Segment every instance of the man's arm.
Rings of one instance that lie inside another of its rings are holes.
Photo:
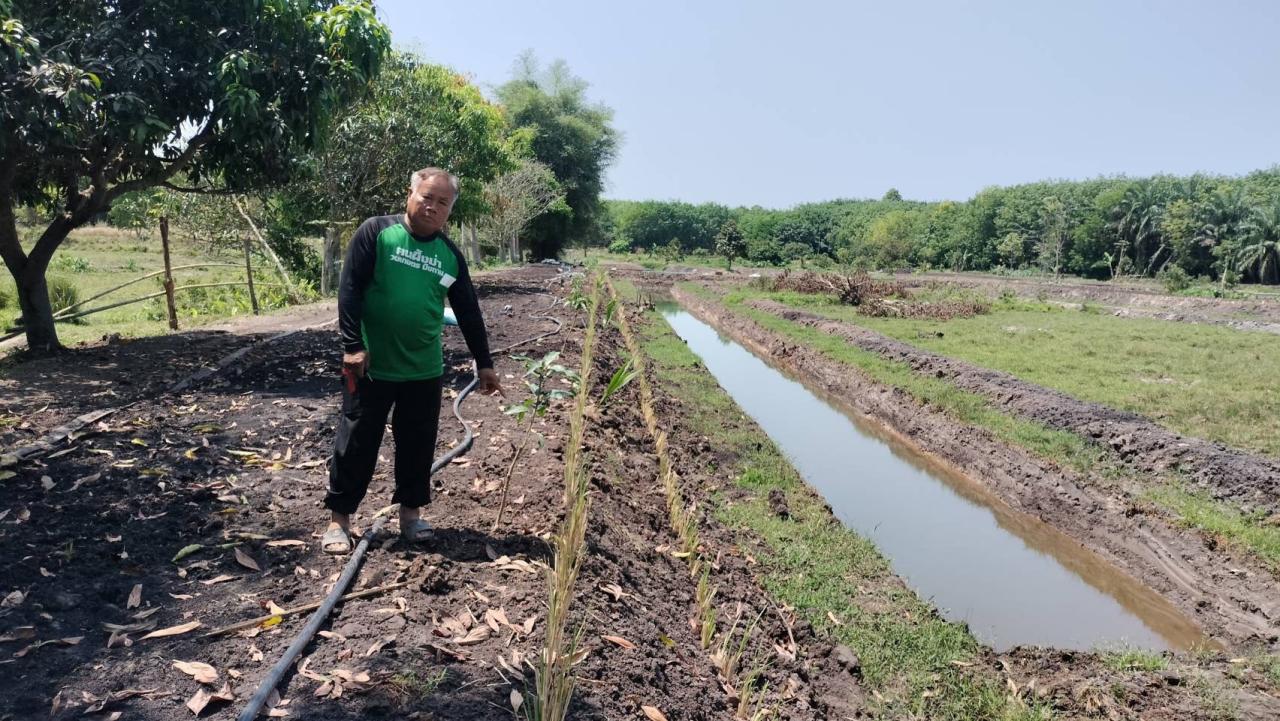
[[[378,230],[374,221],[370,219],[361,224],[352,236],[340,278],[338,299],[339,331],[344,353],[353,353],[364,350],[361,327],[364,293],[373,276],[376,257],[376,247]]]
[[[474,287],[469,275],[468,267],[460,251],[449,241],[450,246],[456,258],[458,266],[458,277],[448,290],[448,298],[468,348],[476,362],[477,369],[493,369],[493,364],[488,344],[487,333]]]

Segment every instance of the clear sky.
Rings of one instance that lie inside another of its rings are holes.
[[[560,58],[591,85],[590,97],[611,107],[624,144],[608,175],[607,197],[669,199],[773,207],[844,197],[878,197],[892,186],[910,199],[966,199],[985,186],[1057,178],[1196,172],[1238,174],[1280,163],[1280,0],[1112,0],[1014,0],[909,2],[723,1],[650,2],[381,0],[378,5],[397,43],[470,75],[487,92],[509,78],[516,55],[530,48],[544,61]]]

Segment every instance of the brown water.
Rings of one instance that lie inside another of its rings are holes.
[[[842,523],[873,541],[907,583],[951,620],[966,622],[978,639],[1000,651],[1023,644],[1076,649],[1131,647],[1156,650],[1185,649],[1205,642],[1201,630],[1159,595],[1101,559],[1064,534],[1037,519],[1011,509],[983,487],[941,463],[899,443],[880,426],[846,414],[674,304],[660,304],[664,317],[722,386],[776,443],[805,480],[825,497]]]

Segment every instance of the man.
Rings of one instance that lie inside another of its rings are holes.
[[[392,430],[395,441],[395,491],[392,500],[399,504],[400,536],[410,542],[431,538],[431,525],[420,516],[420,508],[430,502],[430,468],[435,448],[444,369],[441,342],[444,302],[447,297],[476,365],[480,392],[491,395],[502,392],[489,352],[485,327],[463,255],[442,232],[459,193],[458,179],[440,168],[425,168],[412,174],[405,214],[366,219],[353,235],[341,275],[339,291],[339,327],[343,351],[343,406],[336,435],[326,503],[332,518],[321,540],[324,552],[339,554],[351,551],[350,517],[364,497],[375,467],[388,413],[392,410]]]

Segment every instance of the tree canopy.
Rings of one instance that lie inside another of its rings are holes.
[[[9,12],[0,29],[0,255],[16,281],[30,349],[47,351],[58,347],[44,276],[51,257],[70,231],[102,213],[122,194],[167,183],[181,172],[192,183],[214,179],[229,189],[249,189],[287,180],[296,169],[296,158],[319,142],[334,111],[359,94],[377,72],[390,48],[390,36],[368,2],[321,0],[267,0],[220,3],[173,0],[138,2],[22,0],[6,4]],[[52,219],[28,252],[17,236],[14,209],[18,204],[41,205],[51,210]]]

